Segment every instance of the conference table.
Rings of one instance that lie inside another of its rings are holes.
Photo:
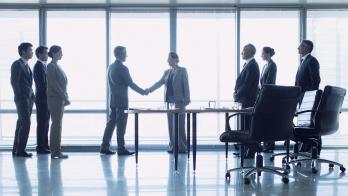
[[[168,114],[174,114],[174,151],[175,171],[177,171],[178,165],[178,139],[179,135],[178,133],[179,113],[185,113],[187,117],[187,121],[186,125],[187,131],[187,142],[188,158],[190,155],[190,153],[191,117],[192,114],[192,143],[193,165],[193,171],[197,170],[196,169],[196,163],[197,141],[197,114],[210,113],[225,113],[225,127],[228,123],[228,116],[232,113],[248,113],[252,112],[252,108],[246,108],[242,109],[236,108],[201,108],[197,109],[193,108],[185,109],[163,109],[141,108],[130,108],[127,110],[125,110],[125,113],[134,114],[135,142],[135,156],[136,164],[138,164],[139,128],[139,114],[161,114],[159,113]]]

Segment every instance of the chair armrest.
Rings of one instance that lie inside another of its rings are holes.
[[[242,116],[243,115],[247,115],[252,116],[252,113],[244,113],[240,112],[242,113],[235,113],[227,117],[226,122],[226,126],[227,130],[225,131],[232,131],[231,126],[230,128],[230,123],[229,122],[231,118],[238,115]]]
[[[316,112],[316,110],[304,110],[302,111],[297,112],[296,111],[295,116],[298,116],[300,114],[312,112]]]

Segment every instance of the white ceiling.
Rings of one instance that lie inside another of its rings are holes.
[[[38,3],[47,4],[107,4],[105,3],[115,4],[161,4],[165,5],[170,4],[229,4],[233,5],[240,4],[319,4],[332,5],[343,4],[348,5],[348,0],[0,0],[0,4],[15,4],[19,3],[24,4],[34,4]]]

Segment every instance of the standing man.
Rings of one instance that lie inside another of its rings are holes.
[[[313,42],[309,40],[303,40],[299,46],[298,51],[301,56],[301,63],[298,68],[296,76],[295,84],[296,86],[300,86],[302,90],[302,96],[300,101],[300,105],[301,104],[303,96],[306,91],[317,90],[319,89],[319,85],[321,80],[319,71],[320,67],[319,63],[317,59],[311,55],[311,53],[313,49]],[[305,152],[310,151],[310,146],[302,144],[300,148],[300,152]],[[321,145],[321,138],[318,138],[320,142],[319,146],[319,151],[320,153]]]
[[[313,42],[309,40],[303,40],[299,46],[298,51],[301,56],[301,63],[297,71],[295,84],[296,86],[300,86],[302,90],[302,97],[305,92],[306,91],[317,90],[319,87],[320,81],[321,81],[319,69],[319,63],[317,59],[311,55],[311,53],[313,49]]]
[[[48,138],[49,122],[50,114],[48,110],[47,99],[47,68],[48,52],[48,48],[44,46],[39,46],[35,51],[36,56],[38,59],[35,65],[33,70],[34,78],[36,89],[36,98],[35,102],[36,106],[37,130],[37,145],[36,150],[38,154],[49,154],[50,152],[48,142]]]
[[[104,133],[103,140],[101,147],[100,153],[108,155],[114,154],[116,153],[110,150],[110,143],[115,126],[117,126],[117,151],[118,155],[131,155],[135,153],[129,151],[125,148],[125,144],[124,137],[126,129],[128,114],[123,112],[128,109],[128,87],[140,94],[146,95],[149,93],[138,86],[133,82],[129,72],[128,68],[123,64],[126,60],[127,55],[126,48],[122,46],[117,46],[114,50],[114,56],[116,57],[116,61],[109,66],[107,75],[108,83],[110,91],[110,111],[108,119]]]
[[[242,108],[253,107],[255,103],[258,92],[258,86],[260,75],[259,66],[254,57],[256,50],[255,46],[251,44],[245,45],[241,54],[243,59],[246,61],[241,72],[237,78],[234,91],[234,100],[242,104]],[[248,130],[250,126],[250,117],[246,116],[241,118],[241,126],[242,130]],[[248,147],[245,154],[240,156],[245,156],[245,158],[254,158],[255,151],[252,147]]]
[[[21,58],[13,62],[11,69],[11,83],[14,93],[14,99],[18,116],[15,133],[14,142],[12,153],[13,156],[27,157],[31,157],[33,153],[26,153],[26,147],[30,129],[30,116],[31,116],[34,99],[34,95],[32,87],[32,73],[30,68],[28,64],[28,60],[32,58],[33,54],[32,47],[32,43],[26,43],[21,43],[18,47],[18,52]]]

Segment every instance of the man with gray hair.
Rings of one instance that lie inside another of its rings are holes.
[[[237,78],[234,91],[234,98],[235,102],[241,102],[242,108],[253,107],[258,93],[258,86],[260,74],[259,68],[258,64],[254,58],[256,51],[255,45],[249,44],[245,45],[241,54],[243,59],[246,60],[242,70]],[[246,116],[242,119],[241,126],[242,130],[248,130],[250,126],[250,117]],[[246,154],[241,156],[245,156],[245,158],[253,158],[256,151],[251,148],[246,148]]]
[[[116,58],[115,62],[110,65],[108,69],[107,76],[108,84],[110,91],[110,112],[108,118],[106,127],[104,132],[103,141],[101,145],[100,153],[102,154],[111,155],[116,153],[110,150],[110,146],[111,138],[113,134],[115,128],[117,125],[117,151],[118,155],[131,155],[135,152],[129,152],[125,147],[125,142],[124,137],[126,129],[128,114],[123,112],[128,109],[128,87],[140,94],[147,95],[149,92],[144,90],[134,83],[131,77],[128,69],[123,63],[125,62],[127,55],[126,48],[122,46],[117,46],[114,50],[114,55]]]

